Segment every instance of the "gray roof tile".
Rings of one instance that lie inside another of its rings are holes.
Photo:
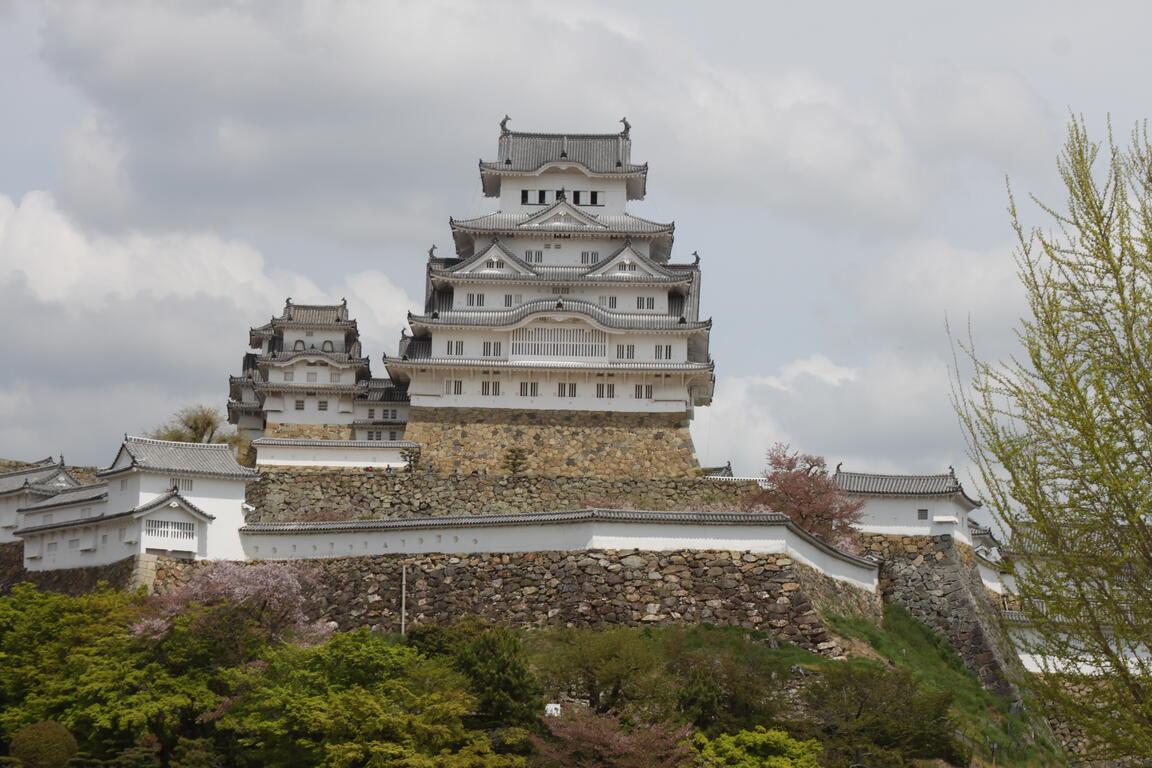
[[[848,493],[866,495],[905,496],[945,496],[960,494],[975,506],[981,506],[981,502],[968,497],[960,483],[952,472],[940,474],[924,475],[906,475],[847,472],[837,470],[834,476],[837,486]]]
[[[132,466],[139,470],[165,473],[188,474],[232,478],[253,478],[259,474],[256,470],[244,467],[237,463],[229,447],[224,444],[207,444],[172,442],[126,435],[121,450],[127,452],[132,460]],[[116,474],[125,470],[109,468],[98,472],[98,476]]]
[[[561,312],[573,313],[587,316],[607,328],[625,330],[691,331],[711,328],[711,321],[682,321],[681,317],[653,313],[612,311],[587,301],[565,297],[543,299],[526,302],[518,307],[507,310],[446,310],[424,315],[409,315],[409,324],[449,326],[453,325],[499,327],[516,323],[531,315]]]
[[[35,511],[73,504],[96,501],[107,496],[107,483],[101,482],[92,484],[83,485],[66,490],[21,508],[25,511]]]
[[[550,162],[578,163],[594,173],[638,173],[646,171],[647,166],[630,163],[631,141],[625,134],[576,134],[509,132],[501,136],[497,161],[481,162],[482,168],[497,171],[531,172]]]
[[[68,480],[70,485],[74,486],[78,482],[59,464],[54,462],[2,474],[0,474],[0,494],[8,493],[22,489],[27,485],[41,485],[50,481],[58,474],[63,474]]]
[[[628,214],[589,216],[596,221],[592,226],[573,219],[565,223],[524,225],[539,214],[498,212],[464,220],[450,219],[450,227],[457,229],[488,233],[536,233],[567,232],[571,233],[652,235],[671,234],[675,227],[674,223],[659,223]]]
[[[162,506],[173,499],[177,499],[194,513],[208,520],[212,520],[216,518],[189,501],[176,490],[171,490],[159,496],[132,509],[117,512],[100,514],[84,518],[57,521],[15,530],[14,535],[20,536],[63,528],[95,524],[110,520],[146,513]]]

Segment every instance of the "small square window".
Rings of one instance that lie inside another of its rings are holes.
[[[305,400],[299,399],[294,401],[294,409],[298,411],[303,411],[305,407]]]
[[[328,400],[319,400],[318,403],[318,410],[323,411],[328,411]]]
[[[923,521],[928,520],[928,509],[917,509],[917,519]]]

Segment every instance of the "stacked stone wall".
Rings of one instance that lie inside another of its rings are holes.
[[[635,626],[707,623],[761,630],[804,648],[836,658],[845,652],[823,622],[822,610],[849,611],[879,622],[881,602],[876,594],[833,580],[785,555],[721,551],[648,552],[632,550],[597,550],[582,552],[554,551],[519,553],[388,555],[312,560],[302,566],[317,569],[325,595],[320,618],[344,630],[362,627],[398,632],[401,624],[401,584],[406,580],[406,620],[410,625],[447,623],[465,616],[477,616],[500,624],[525,627],[555,625],[588,626],[622,625]],[[157,565],[155,589],[161,593],[185,583],[190,565],[170,562]]]
[[[607,478],[692,477],[699,469],[685,413],[626,413],[602,411],[550,411],[517,409],[449,408],[412,407],[404,438],[422,445],[424,461],[441,473],[502,472],[502,461],[507,448],[520,447],[529,451],[527,473],[536,475]]]
[[[263,436],[270,438],[324,440],[349,440],[354,439],[354,427],[350,424],[308,424],[268,422]]]
[[[1022,673],[1019,661],[1002,627],[996,603],[989,599],[970,547],[958,543],[950,536],[910,536],[861,534],[862,552],[881,558],[880,589],[885,601],[905,606],[913,616],[949,641],[971,671],[977,675],[984,687],[1013,699],[1019,698],[1012,680]]]
[[[261,478],[248,486],[247,501],[256,508],[249,518],[250,522],[271,522],[291,520],[336,520],[366,518],[395,518],[471,514],[512,514],[597,507],[648,509],[706,508],[709,504],[730,504],[759,489],[755,482],[735,482],[701,478],[685,479],[652,479],[461,475],[432,475],[421,473],[391,473],[353,469],[297,470],[298,469],[262,469]]]

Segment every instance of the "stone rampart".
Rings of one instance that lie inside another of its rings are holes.
[[[130,557],[102,566],[42,571],[27,571],[23,565],[23,542],[0,544],[0,594],[7,594],[15,584],[31,583],[45,590],[67,594],[77,595],[92,591],[102,582],[115,589],[132,589],[141,583],[137,570],[137,558]]]
[[[249,517],[249,522],[272,522],[292,520],[340,520],[364,518],[393,518],[472,514],[511,514],[602,507],[644,509],[681,509],[736,502],[759,487],[753,482],[735,482],[701,478],[667,479],[626,479],[565,477],[407,474],[349,469],[304,470],[263,468],[260,480],[249,485],[247,499],[256,509]]]
[[[268,422],[263,436],[270,438],[293,439],[333,440],[349,440],[354,439],[354,427],[350,424],[312,424]]]
[[[507,448],[520,447],[528,450],[527,474],[554,476],[617,478],[691,477],[699,470],[685,414],[590,411],[554,411],[511,409],[412,407],[404,438],[422,445],[423,460],[440,473],[502,472],[502,462]]]
[[[861,534],[862,553],[881,558],[880,589],[885,601],[905,606],[913,616],[948,640],[971,671],[977,675],[984,687],[1014,699],[1019,695],[1011,680],[1021,673],[1019,660],[1002,628],[997,607],[985,588],[970,547],[956,542],[950,535],[934,536],[907,536],[876,534]]]
[[[325,600],[320,618],[344,630],[362,627],[397,632],[401,622],[401,584],[406,583],[406,619],[409,625],[450,622],[463,616],[476,616],[505,625],[522,626],[566,625],[583,626],[626,625],[633,626],[707,623],[761,630],[827,656],[841,656],[845,652],[828,630],[820,613],[825,610],[858,614],[879,622],[881,602],[876,594],[833,580],[785,555],[721,551],[677,551],[595,550],[579,552],[559,551],[516,553],[385,555],[310,560],[304,566],[319,570]],[[188,564],[161,564],[154,585],[158,592],[177,586],[187,578]]]

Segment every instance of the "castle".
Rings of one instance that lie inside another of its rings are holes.
[[[809,534],[783,515],[716,509],[757,489],[756,478],[702,477],[687,427],[695,408],[712,401],[714,365],[709,355],[710,320],[700,318],[701,261],[671,262],[674,227],[629,214],[628,203],[646,196],[647,166],[632,161],[630,126],[615,134],[545,134],[512,132],[502,121],[497,156],[479,165],[483,193],[498,200],[496,213],[450,222],[456,254],[427,257],[425,311],[410,315],[397,352],[381,358],[387,377],[375,378],[347,304],[285,304],[280,314],[251,329],[240,375],[229,377],[228,417],[255,451],[256,470],[241,466],[225,446],[172,443],[127,435],[96,483],[82,483],[55,461],[0,476],[0,536],[19,548],[19,574],[97,572],[123,564],[170,573],[199,560],[311,559],[332,570],[335,592],[357,606],[333,605],[334,621],[390,628],[406,593],[384,599],[401,567],[422,570],[414,619],[443,620],[469,610],[522,623],[720,621],[770,629],[818,652],[839,653],[818,615],[821,608],[846,606],[876,617],[880,598],[903,600],[916,615],[953,641],[988,685],[1003,688],[1005,656],[988,616],[1007,591],[994,537],[969,517],[980,503],[966,494],[952,472],[936,475],[877,475],[839,471],[834,476],[843,491],[864,501],[863,554],[848,553]],[[509,476],[503,460],[510,448],[525,449],[525,472]]]

